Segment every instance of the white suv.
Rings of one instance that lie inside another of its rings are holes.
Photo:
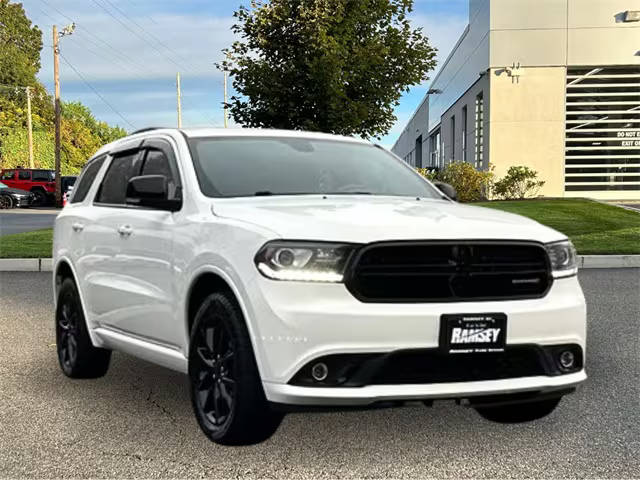
[[[584,381],[586,306],[577,278],[575,251],[564,235],[521,216],[457,203],[449,185],[434,186],[384,149],[362,140],[321,134],[270,130],[148,129],[103,147],[86,165],[70,201],[57,218],[53,251],[57,346],[61,370],[71,378],[93,378],[105,375],[113,349],[189,374],[193,408],[201,428],[211,440],[229,445],[260,442],[274,433],[287,410],[395,405],[409,401],[460,400],[490,420],[517,423],[549,415],[563,396]]]

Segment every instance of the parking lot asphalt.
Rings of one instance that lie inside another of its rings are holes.
[[[553,415],[534,423],[502,426],[484,420],[472,410],[449,402],[435,402],[433,409],[418,405],[394,409],[353,412],[289,415],[271,440],[251,447],[222,447],[210,442],[201,434],[192,415],[185,376],[116,352],[107,376],[98,380],[69,380],[59,370],[55,354],[50,274],[43,273],[0,273],[0,477],[258,477],[303,478],[367,477],[510,478],[629,478],[640,477],[640,273],[640,269],[581,271],[580,278],[589,307],[588,382],[576,393],[564,399]]]
[[[59,212],[59,209],[46,207],[40,207],[38,208],[23,208],[7,210],[0,210],[0,236],[31,231],[53,227],[55,219]]]

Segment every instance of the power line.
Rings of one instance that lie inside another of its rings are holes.
[[[95,89],[77,69],[60,53],[60,56],[63,60],[76,74],[85,84],[89,88],[115,113],[125,122],[131,127],[135,129],[137,127],[127,119],[110,103]]]

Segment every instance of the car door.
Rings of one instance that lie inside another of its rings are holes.
[[[32,174],[31,170],[18,170],[17,175],[17,179],[15,184],[15,188],[24,190],[29,191],[31,186],[31,178]]]
[[[111,219],[117,221],[116,229],[119,239],[119,247],[114,259],[113,269],[117,274],[118,281],[117,288],[119,310],[117,316],[113,316],[111,326],[123,332],[171,347],[178,347],[183,327],[175,322],[175,308],[177,304],[173,287],[173,256],[174,212],[146,207],[127,206]],[[170,199],[180,195],[180,183],[174,151],[168,141],[157,139],[144,141],[139,153],[140,175],[163,175],[167,177]]]
[[[16,188],[16,183],[15,179],[16,175],[16,171],[14,170],[4,170],[0,179],[5,185],[12,188]]]
[[[84,247],[82,256],[78,260],[78,269],[85,292],[87,307],[93,326],[119,328],[123,311],[127,308],[129,299],[128,290],[131,284],[128,270],[122,266],[118,258],[122,244],[118,228],[126,222],[126,187],[129,179],[139,174],[140,168],[140,154],[139,147],[142,141],[138,140],[132,143],[128,143],[109,153],[104,175],[93,193],[94,197],[83,222],[77,227],[81,229],[81,235]],[[72,201],[76,200],[75,194]]]

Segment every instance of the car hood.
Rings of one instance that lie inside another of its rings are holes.
[[[5,188],[0,189],[0,194],[3,193],[7,194],[8,193],[18,195],[23,195],[27,196],[31,194],[31,192],[25,190],[9,187]]]
[[[360,243],[389,240],[443,239],[488,239],[531,240],[545,243],[567,239],[565,235],[525,217],[488,208],[466,205],[446,200],[416,199],[407,197],[307,195],[293,196],[227,199],[220,199],[214,202],[212,210],[216,216],[242,221],[268,229],[280,238],[302,240],[338,241]]]

